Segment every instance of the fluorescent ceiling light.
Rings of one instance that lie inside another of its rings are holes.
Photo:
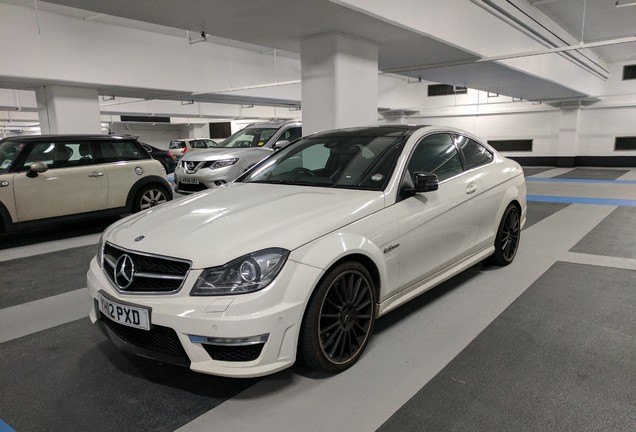
[[[615,4],[616,8],[617,7],[636,6],[636,0],[617,0]]]

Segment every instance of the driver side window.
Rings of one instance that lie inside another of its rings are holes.
[[[433,134],[425,137],[418,143],[412,155],[407,167],[409,178],[416,172],[426,172],[436,174],[440,182],[463,172],[459,155],[451,135],[447,134]]]

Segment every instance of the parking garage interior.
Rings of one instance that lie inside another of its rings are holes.
[[[481,262],[377,320],[368,348],[355,366],[337,375],[315,372],[300,364],[266,377],[236,379],[207,375],[118,351],[90,321],[86,274],[102,232],[119,217],[68,223],[0,236],[0,432],[66,430],[243,431],[630,431],[636,429],[636,122],[636,3],[625,0],[459,0],[455,1],[277,0],[237,2],[119,1],[65,0],[45,1],[0,0],[0,65],[0,137],[36,134],[128,134],[161,149],[180,137],[222,139],[249,124],[267,121],[303,120],[303,135],[328,129],[391,124],[444,125],[468,130],[523,167],[527,188],[528,213],[515,262],[501,270]]]

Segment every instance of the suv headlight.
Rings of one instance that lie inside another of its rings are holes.
[[[217,169],[230,166],[235,164],[237,163],[239,159],[237,158],[231,158],[233,159],[218,160],[211,163],[208,167],[211,169]]]
[[[261,290],[271,283],[281,270],[289,254],[287,250],[279,248],[271,248],[249,254],[232,261],[223,266],[206,269],[197,280],[190,294],[194,296],[212,296],[248,293]]]

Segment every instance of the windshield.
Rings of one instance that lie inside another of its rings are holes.
[[[276,127],[248,127],[237,132],[222,142],[219,146],[222,147],[263,147],[267,142],[276,132],[280,128]]]
[[[239,180],[243,182],[289,184],[356,189],[381,190],[385,188],[392,173],[398,156],[404,141],[404,137],[354,137],[350,136],[342,137],[329,136],[324,138],[305,138],[280,151],[256,167]]]
[[[6,173],[17,157],[21,150],[24,145],[25,144],[12,141],[9,141],[0,143],[0,173]]]

